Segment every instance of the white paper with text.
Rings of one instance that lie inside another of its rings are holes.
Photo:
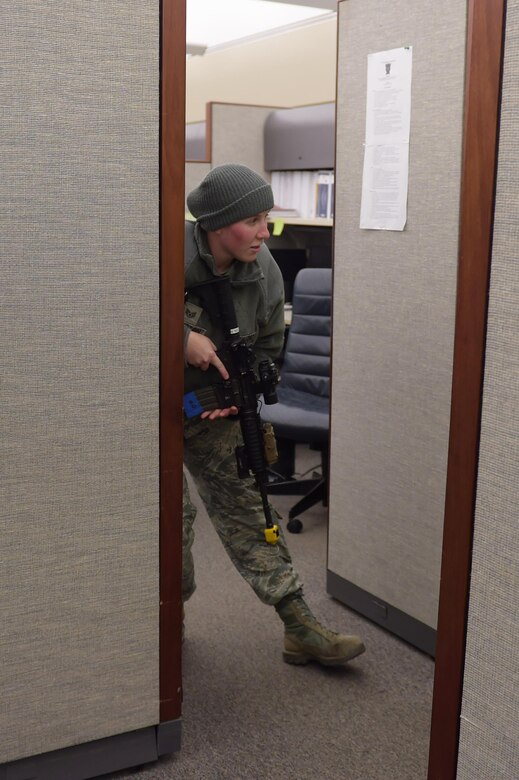
[[[395,230],[400,231],[404,229],[407,219],[407,207],[412,75],[412,46],[408,46],[368,55],[368,65],[365,144],[360,225],[361,229]]]

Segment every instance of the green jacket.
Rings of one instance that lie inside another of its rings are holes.
[[[257,362],[263,359],[275,360],[281,354],[284,338],[284,286],[281,272],[267,247],[263,244],[256,260],[251,263],[235,261],[227,273],[230,278],[234,304],[241,337],[246,339],[248,344],[253,347]],[[223,340],[222,332],[211,320],[195,291],[189,291],[193,286],[217,276],[214,260],[209,250],[205,232],[198,224],[186,221],[185,230],[185,284],[186,292],[184,318],[184,346],[191,329],[207,335],[219,348]],[[221,382],[222,378],[217,369],[211,366],[206,372],[186,364],[184,382],[186,392],[217,382]]]

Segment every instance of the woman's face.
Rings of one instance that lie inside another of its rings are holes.
[[[267,220],[269,212],[261,212],[261,213],[216,230],[210,235],[214,236],[214,240],[210,242],[212,253],[219,270],[226,270],[235,259],[244,262],[253,262],[256,258],[263,243],[269,236]]]

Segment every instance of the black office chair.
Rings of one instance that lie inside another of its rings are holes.
[[[319,501],[326,505],[328,488],[329,406],[330,398],[330,347],[332,271],[328,268],[305,268],[298,272],[294,285],[292,316],[281,369],[281,379],[277,389],[279,402],[272,405],[263,405],[260,412],[262,420],[273,424],[281,459],[272,467],[271,476],[267,489],[270,494],[304,495],[290,510],[287,527],[290,532],[297,533],[302,530],[302,522],[296,517]],[[321,475],[310,479],[297,479],[292,476],[295,469],[295,443],[306,443],[321,454]]]

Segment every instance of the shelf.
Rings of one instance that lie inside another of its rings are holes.
[[[269,217],[269,223],[280,222],[284,223],[286,225],[309,227],[333,227],[333,218],[314,218],[292,217],[275,216],[271,215]]]
[[[276,222],[281,222],[285,225],[289,225],[307,227],[333,227],[333,219],[329,218],[311,218],[274,216],[270,215],[267,221],[272,224]],[[185,212],[185,219],[188,221],[195,221],[195,219],[189,212]]]

